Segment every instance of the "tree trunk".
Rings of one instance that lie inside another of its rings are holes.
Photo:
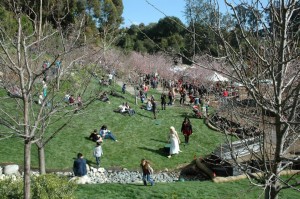
[[[39,170],[40,174],[46,174],[45,163],[45,155],[44,146],[41,145],[43,144],[37,144],[38,150],[39,166]]]
[[[31,160],[31,141],[26,139],[24,143],[24,179],[23,177],[24,183],[24,199],[30,199],[30,191],[31,183],[30,178]]]
[[[276,179],[275,181],[271,181],[273,182],[268,186],[266,187],[265,194],[265,199],[278,199],[278,194],[279,192],[277,184],[277,183]]]
[[[138,91],[136,90],[136,86],[133,85],[134,89],[135,105],[138,105],[138,99],[137,95]]]
[[[60,89],[60,72],[58,72],[56,79],[56,88],[58,92]]]

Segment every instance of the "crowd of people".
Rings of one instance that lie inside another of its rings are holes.
[[[167,88],[167,93],[165,90],[160,94],[161,110],[166,110],[166,106],[174,106],[176,95],[179,95],[179,106],[188,105],[198,106],[200,112],[201,110],[205,116],[208,114],[209,104],[209,100],[205,95],[207,91],[204,87],[199,87],[179,81],[175,84],[173,84],[169,81],[162,81],[163,86]],[[154,95],[148,96],[150,87],[155,89],[159,83],[158,79],[150,78],[148,84],[146,80],[139,87],[138,97],[140,98],[140,102],[143,104],[142,108],[153,113],[153,118],[157,120],[157,113],[158,111],[157,102]],[[96,129],[90,134],[89,139],[96,143],[93,153],[95,158],[97,167],[100,167],[101,161],[101,156],[103,155],[102,144],[105,139],[110,139],[113,141],[118,142],[115,135],[109,130],[108,130],[106,125],[102,125],[99,131]],[[181,140],[174,126],[170,126],[168,135],[169,151],[166,157],[171,159],[174,155],[178,155],[181,151],[180,148]],[[146,187],[147,183],[153,186],[154,182],[151,176],[153,169],[150,165],[150,161],[142,158],[140,165],[142,172],[143,183]],[[184,145],[188,145],[190,141],[190,137],[193,133],[193,130],[191,122],[189,118],[185,117],[181,125],[180,131],[184,138]],[[123,102],[115,111],[123,114],[127,113],[131,116],[135,114],[135,112],[132,107],[130,107],[128,102]],[[100,101],[109,102],[109,97],[107,92],[104,92],[98,96]],[[74,172],[76,176],[75,170],[81,166],[75,166],[82,163],[82,156],[78,157],[74,162]],[[124,83],[121,88],[121,96],[117,93],[117,97],[121,97],[124,99],[123,95],[127,92],[127,85]]]

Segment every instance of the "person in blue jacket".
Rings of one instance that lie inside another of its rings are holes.
[[[85,176],[87,173],[86,164],[86,160],[84,158],[82,153],[78,153],[77,155],[77,159],[74,161],[73,168],[74,175],[80,177]]]

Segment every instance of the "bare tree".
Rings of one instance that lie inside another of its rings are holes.
[[[36,143],[39,149],[41,174],[45,172],[44,155],[43,151],[45,146],[61,129],[65,127],[68,121],[65,122],[47,137],[44,135],[48,126],[58,121],[58,119],[64,116],[73,117],[76,110],[68,108],[66,104],[63,104],[63,93],[58,91],[59,85],[59,81],[55,81],[56,78],[66,78],[71,77],[75,66],[80,67],[78,63],[88,55],[92,56],[94,52],[85,52],[79,41],[82,33],[83,16],[78,16],[78,23],[66,30],[60,27],[60,19],[56,19],[58,23],[55,29],[47,23],[42,26],[38,11],[26,4],[25,8],[20,5],[17,1],[7,1],[11,14],[15,19],[14,23],[18,25],[15,34],[10,34],[7,29],[0,25],[0,59],[2,76],[1,79],[1,89],[7,90],[7,96],[2,97],[1,101],[11,104],[16,107],[14,114],[10,108],[1,103],[0,110],[0,124],[5,129],[1,134],[2,139],[14,136],[19,137],[24,140],[24,198],[30,199],[30,184],[31,152],[32,144]],[[55,63],[59,60],[63,60],[64,68],[57,68]],[[82,81],[82,85],[86,86],[89,82],[88,78]],[[78,87],[73,90],[74,93],[76,89],[84,91],[84,87]],[[90,74],[84,76],[91,78]]]
[[[245,172],[251,183],[264,188],[265,198],[277,198],[280,191],[287,188],[299,191],[299,183],[295,179],[296,175],[292,175],[288,178],[282,178],[281,175],[285,169],[293,168],[299,159],[299,126],[300,121],[299,116],[300,73],[299,60],[299,31],[293,27],[297,24],[295,16],[299,11],[299,5],[296,0],[282,1],[268,1],[268,5],[258,0],[251,3],[242,1],[240,5],[235,5],[228,1],[224,1],[231,11],[235,23],[225,28],[220,19],[206,26],[214,32],[218,39],[218,50],[223,57],[218,58],[209,56],[203,57],[196,65],[216,71],[229,77],[231,81],[243,86],[246,91],[245,99],[223,101],[219,106],[218,112],[220,117],[225,118],[219,127],[228,135],[235,131],[241,140],[239,144],[243,146],[242,151],[235,145],[228,136],[228,152],[226,157],[224,150],[220,158],[226,161],[233,160],[238,167]],[[218,1],[213,1],[216,8],[214,16],[219,16]],[[256,144],[249,144],[250,140],[244,140],[248,137],[254,137]],[[222,64],[217,68],[212,64],[215,60]],[[250,26],[246,24],[247,20],[251,20]],[[242,153],[242,152],[248,154],[247,159]],[[245,12],[241,14],[242,7]]]

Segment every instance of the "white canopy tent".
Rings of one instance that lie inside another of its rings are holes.
[[[229,79],[215,72],[214,71],[213,75],[212,75],[206,78],[210,81],[217,82],[222,82],[229,81]]]

